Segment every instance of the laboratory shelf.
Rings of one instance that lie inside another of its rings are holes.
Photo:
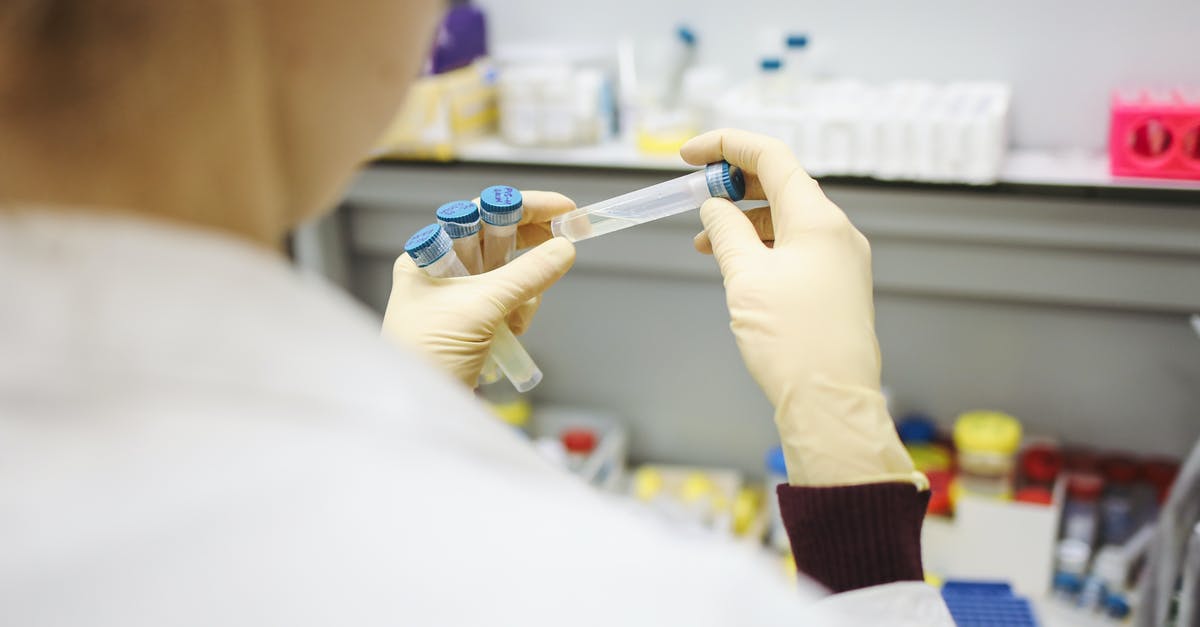
[[[1168,197],[1200,200],[1200,181],[1113,177],[1108,171],[1107,155],[1098,152],[1019,149],[1010,151],[997,183],[988,185],[946,184],[839,176],[822,176],[822,180],[860,185],[879,185],[923,188],[986,191],[1001,188],[1041,188],[1048,193],[1088,190],[1106,195]],[[535,148],[510,146],[498,138],[490,137],[461,144],[457,149],[457,162],[470,164],[517,165],[615,170],[682,172],[695,169],[676,155],[651,156],[642,154],[627,144],[613,143],[567,148]],[[391,161],[385,158],[378,161],[385,163]]]

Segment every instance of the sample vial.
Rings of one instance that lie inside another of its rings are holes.
[[[1063,508],[1062,519],[1062,537],[1081,541],[1090,547],[1095,545],[1098,536],[1099,516],[1099,502],[1105,484],[1101,476],[1091,473],[1076,473],[1069,475],[1067,482],[1067,498]]]
[[[480,213],[477,206],[472,201],[453,201],[440,206],[436,213],[439,223],[451,238],[455,252],[471,275],[482,273],[483,260],[479,234],[480,228]],[[497,382],[502,375],[494,359],[489,358],[480,375],[479,384],[486,385]]]
[[[423,228],[411,237],[405,245],[406,252],[425,273],[435,278],[446,278],[468,276],[468,272],[454,251],[452,241],[440,224],[435,223]],[[496,329],[491,346],[491,357],[518,391],[525,392],[536,386],[542,378],[542,373],[506,324],[502,322]]]
[[[783,63],[781,58],[777,56],[767,56],[760,59],[759,66],[758,98],[760,103],[764,105],[780,105],[786,103],[786,82],[783,73]]]
[[[962,414],[956,422],[953,435],[956,447],[960,473],[957,480],[958,488],[962,493],[1008,500],[1012,497],[1015,456],[1021,437],[1021,425],[1017,419],[1005,413],[988,411],[975,411]]]
[[[444,204],[436,210],[436,214],[439,222],[452,241],[454,250],[458,257],[471,275],[483,272],[483,260],[479,234],[480,230],[480,213],[478,208],[472,201],[455,201]]]
[[[745,181],[741,169],[724,161],[708,164],[704,169],[661,183],[586,206],[556,217],[551,222],[552,233],[575,242],[606,234],[665,217],[697,209],[706,199],[715,197],[738,201],[745,196]]]
[[[578,473],[582,468],[596,448],[598,441],[597,435],[593,430],[585,428],[572,428],[564,431],[560,434],[560,438],[566,452],[566,464],[569,470]]]
[[[483,272],[491,271],[507,263],[515,253],[517,226],[522,218],[523,198],[519,190],[508,185],[496,185],[484,189],[480,195],[480,211],[483,223],[482,229],[483,239]]]

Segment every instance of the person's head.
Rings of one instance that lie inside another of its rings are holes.
[[[416,77],[431,38],[440,2],[433,0],[0,0],[0,206],[55,205],[108,208],[157,215],[237,232],[272,245],[294,224],[329,206],[396,111],[407,85]]]

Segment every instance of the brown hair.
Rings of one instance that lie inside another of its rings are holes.
[[[172,0],[161,0],[164,7],[158,8],[156,0],[0,0],[0,113],[19,114],[34,111],[45,112],[102,96],[147,50],[146,41],[152,32],[154,14],[169,6]]]

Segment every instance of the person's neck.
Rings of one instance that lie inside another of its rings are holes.
[[[104,90],[48,109],[0,114],[0,208],[27,205],[58,206],[147,215],[197,227],[222,230],[279,251],[289,225],[289,204],[281,144],[275,133],[270,88],[253,49],[257,44],[252,37],[230,35],[228,41],[209,43],[204,60],[193,54],[165,54],[125,74]]]
[[[0,149],[0,206],[40,205],[98,209],[149,215],[199,227],[219,229],[279,250],[288,223],[283,186],[273,164],[273,154],[264,130],[243,114],[212,124],[198,124],[187,116],[146,116],[140,129],[130,128],[121,136],[77,125],[78,134],[64,128],[12,128],[0,123],[0,135],[7,138]]]

